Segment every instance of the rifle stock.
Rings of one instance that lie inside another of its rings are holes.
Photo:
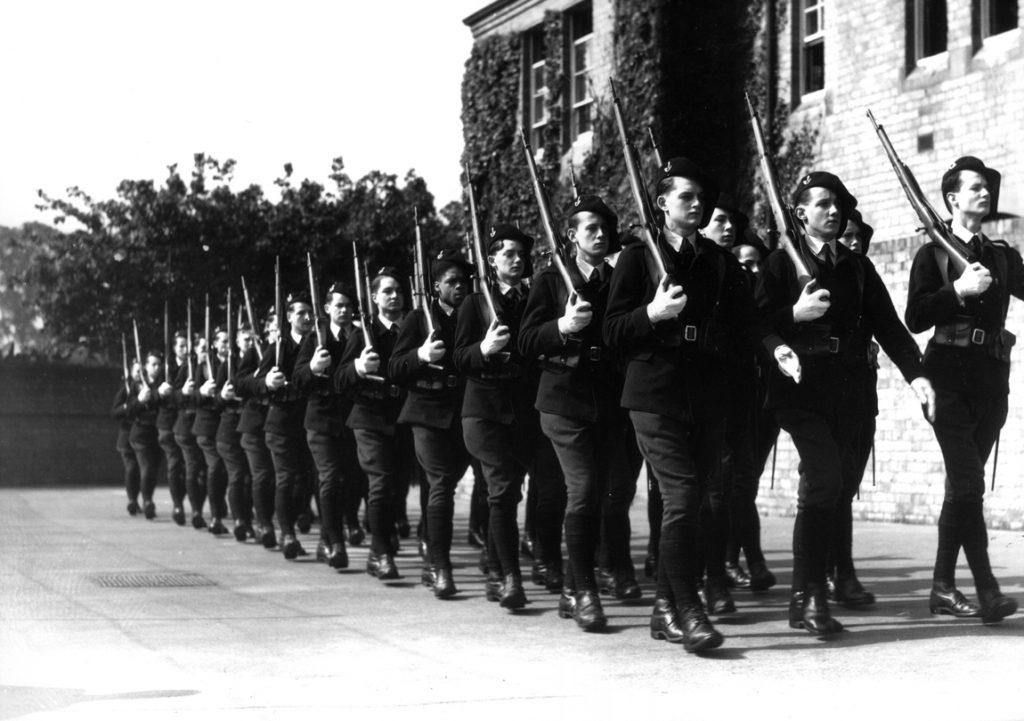
[[[872,111],[868,109],[866,113],[873,126],[901,186],[918,217],[927,236],[946,251],[952,264],[958,273],[962,273],[969,265],[968,253],[962,242],[948,228],[925,197],[910,168],[901,161],[883,127],[875,121]]]
[[[774,167],[767,153],[767,148],[759,116],[752,104],[748,94],[744,94],[746,101],[757,148],[762,176],[765,183],[770,205],[779,231],[779,244],[792,262],[801,288],[814,282],[814,277],[799,249],[798,244],[802,247],[803,231],[802,224],[794,214],[792,208],[783,201],[778,185]]]

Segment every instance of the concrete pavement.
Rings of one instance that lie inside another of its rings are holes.
[[[529,607],[515,616],[485,601],[474,550],[465,545],[466,499],[457,505],[456,600],[440,602],[418,584],[419,562],[411,540],[398,558],[403,579],[385,584],[364,575],[365,547],[350,550],[351,568],[337,573],[307,557],[288,563],[278,553],[172,524],[164,494],[156,521],[127,517],[120,489],[0,489],[0,719],[158,719],[367,718],[633,718],[700,716],[719,718],[791,719],[826,713],[828,720],[909,718],[1024,719],[1024,614],[994,626],[930,615],[926,606],[936,533],[932,527],[857,523],[854,543],[863,581],[880,599],[872,611],[835,610],[850,631],[825,642],[785,624],[791,519],[763,518],[765,549],[781,584],[763,596],[736,592],[739,612],[715,624],[727,636],[724,647],[702,658],[649,638],[647,628],[652,587],[636,604],[606,603],[611,629],[602,635],[586,635],[556,615],[557,596],[528,585]],[[1005,591],[1024,601],[1024,534],[992,530],[990,552]],[[647,524],[642,508],[634,509],[634,559],[642,562]],[[961,561],[961,587],[973,596],[967,572]],[[315,549],[316,536],[301,537],[308,551]],[[109,582],[136,583],[144,587],[106,586]]]

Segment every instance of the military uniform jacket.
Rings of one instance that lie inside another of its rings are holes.
[[[429,307],[435,330],[435,339],[443,341],[446,353],[436,364],[440,369],[431,368],[419,360],[418,350],[427,339],[427,328],[423,309],[417,309],[404,318],[400,325],[394,349],[389,362],[388,373],[394,382],[405,387],[407,396],[398,418],[398,422],[449,430],[459,420],[465,385],[464,379],[456,372],[453,359],[456,333],[457,311],[449,315],[442,311],[436,299],[431,299]]]
[[[155,426],[159,409],[156,390],[158,383],[152,385],[152,398],[148,401],[142,402],[137,398],[143,386],[140,382],[133,382],[126,398],[126,417],[130,420],[132,425],[149,426]]]
[[[234,379],[235,393],[244,400],[236,429],[239,433],[262,434],[267,412],[269,407],[269,400],[257,396],[254,389],[256,381],[255,375],[259,367],[260,358],[254,345],[245,354],[239,362]]]
[[[1024,298],[1024,263],[1019,252],[1002,241],[992,241],[985,238],[982,242],[980,262],[991,272],[993,282],[985,293],[959,301],[952,284],[960,275],[949,265],[944,276],[939,263],[948,263],[948,255],[934,243],[925,244],[916,254],[912,265],[905,318],[909,329],[916,333],[962,320],[972,329],[980,329],[990,338],[1004,326],[1010,297]],[[959,393],[968,392],[988,397],[1004,396],[1008,394],[1009,363],[992,356],[984,345],[973,343],[964,348],[945,346],[930,340],[925,353],[925,370],[935,387]]]
[[[348,337],[358,332],[350,326],[347,334],[335,337],[328,322],[324,331],[326,348],[331,358],[330,366],[320,375],[314,374],[310,368],[310,362],[317,347],[317,336],[315,332],[308,333],[300,347],[292,377],[292,381],[300,392],[306,395],[307,403],[303,426],[308,430],[335,436],[342,434],[352,403],[351,399],[336,392],[333,376],[341,361]]]
[[[371,323],[371,335],[374,350],[380,358],[380,369],[374,375],[383,378],[383,382],[360,377],[355,368],[355,361],[361,354],[365,346],[362,332],[350,333],[341,362],[334,375],[335,386],[338,392],[343,394],[354,402],[346,423],[349,428],[379,431],[390,435],[394,433],[398,417],[404,401],[404,391],[388,377],[388,364],[394,348],[397,332],[387,329],[376,316]]]
[[[215,437],[220,421],[220,414],[224,404],[216,390],[213,397],[201,396],[200,389],[208,379],[208,369],[206,363],[197,364],[195,375],[195,386],[193,394],[196,406],[196,413],[191,432],[196,436]],[[222,363],[219,357],[212,355],[210,362],[215,382]]]
[[[258,399],[267,399],[269,405],[264,426],[264,432],[294,438],[305,438],[303,425],[306,407],[306,400],[291,381],[277,391],[272,391],[266,387],[265,379],[270,370],[276,365],[276,346],[272,345],[267,349],[251,382],[245,383]],[[281,364],[279,368],[287,380],[292,378],[300,344],[295,341],[289,329],[281,340]]]
[[[590,324],[573,339],[564,338],[558,330],[558,319],[564,315],[568,292],[560,273],[553,267],[547,268],[537,276],[529,295],[519,338],[519,349],[524,357],[543,359],[539,363],[541,370],[535,408],[540,411],[590,422],[595,422],[618,410],[622,387],[621,372],[603,341],[601,332],[607,306],[612,267],[604,262],[601,271],[603,280],[586,283],[577,294],[591,304],[593,315]],[[565,360],[573,358],[567,366]]]
[[[159,398],[159,409],[156,423],[159,430],[170,430],[174,427],[177,417],[180,400],[178,394],[175,393],[174,387],[177,383],[178,373],[180,366],[176,358],[171,358],[168,363],[169,373],[167,380],[172,386],[172,392],[166,397]]]
[[[502,351],[485,359],[481,351],[481,343],[490,324],[489,310],[483,295],[476,293],[469,295],[459,308],[456,329],[454,364],[457,371],[467,377],[461,416],[479,418],[505,424],[528,421],[537,417],[533,408],[540,375],[534,363],[522,356],[518,350],[518,340],[526,300],[523,296],[515,303],[500,294],[496,283],[491,292],[501,323],[509,327],[510,339]]]
[[[721,418],[728,409],[726,389],[731,382],[728,362],[751,351],[754,335],[754,310],[741,267],[732,254],[698,234],[695,253],[684,240],[683,253],[677,253],[663,239],[659,239],[669,273],[683,288],[688,300],[679,318],[652,324],[649,319],[646,306],[654,297],[657,280],[653,278],[648,266],[648,250],[644,244],[631,244],[624,249],[613,272],[603,331],[605,343],[625,356],[626,369],[621,405],[629,410],[653,413],[686,422]]]
[[[123,384],[119,388],[114,398],[111,409],[111,415],[113,419],[117,421],[119,429],[123,432],[127,432],[130,428],[132,424],[132,420],[129,415],[128,398],[128,393]]]
[[[889,294],[871,261],[837,243],[836,263],[832,270],[812,258],[818,274],[818,286],[830,291],[830,307],[822,317],[810,323],[795,323],[791,312],[802,291],[791,261],[782,249],[770,253],[760,274],[757,293],[761,332],[765,348],[772,357],[777,347],[785,343],[796,351],[802,366],[802,379],[800,385],[782,374],[776,362],[772,364],[768,381],[766,408],[795,408],[825,415],[862,416],[869,412],[870,401],[863,392],[871,371],[868,359],[868,345],[874,336],[908,382],[923,374],[918,347],[898,317]],[[816,356],[801,352],[801,345],[808,332],[825,327],[821,332],[832,349]]]

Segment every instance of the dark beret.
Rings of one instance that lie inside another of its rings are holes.
[[[522,232],[516,225],[500,223],[491,226],[488,234],[487,243],[489,251],[496,242],[504,240],[511,240],[519,242],[523,247],[523,249],[528,255],[534,243],[534,239]]]
[[[618,236],[618,217],[604,202],[598,195],[586,194],[577,197],[566,210],[566,218],[571,219],[575,214],[583,212],[591,212],[603,218],[609,226],[608,253],[615,253],[622,249]]]
[[[353,287],[347,284],[340,282],[334,282],[327,290],[326,298],[329,298],[333,294],[339,294],[347,297],[351,300],[357,297],[356,293]]]
[[[288,295],[286,301],[286,306],[289,308],[296,304],[302,304],[311,305],[312,303],[311,298],[308,291],[303,290],[299,291],[296,291]]]
[[[433,261],[430,262],[431,268],[431,277],[437,279],[451,267],[456,267],[461,268],[468,277],[472,275],[474,271],[474,266],[465,259],[460,250],[453,248],[441,250]]]
[[[696,182],[701,186],[705,202],[700,227],[705,227],[710,220],[713,209],[712,200],[717,198],[719,193],[717,185],[711,176],[700,168],[697,164],[685,157],[675,157],[669,159],[660,169],[658,180],[659,185],[668,178],[677,177],[687,178]]]
[[[952,209],[946,197],[948,193],[955,192],[959,176],[959,171],[968,170],[976,172],[984,177],[987,181],[991,200],[989,213],[985,218],[992,218],[998,211],[998,200],[1001,181],[1001,173],[992,168],[987,167],[981,160],[973,156],[964,156],[959,158],[947,168],[942,177],[941,184],[941,190],[947,210],[951,211]]]
[[[749,226],[749,217],[741,210],[736,200],[731,194],[720,192],[714,206],[716,208],[720,208],[729,212],[733,217],[734,224],[738,226],[737,238],[742,239],[744,232]]]
[[[800,197],[805,190],[814,187],[820,187],[829,190],[836,196],[842,215],[837,236],[841,236],[844,232],[848,221],[857,204],[857,200],[847,189],[837,175],[824,171],[812,171],[801,178],[792,194],[792,201],[794,205],[798,204]]]

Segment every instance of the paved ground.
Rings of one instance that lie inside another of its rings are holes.
[[[649,599],[629,606],[609,603],[610,633],[587,636],[556,616],[556,597],[531,586],[526,612],[511,615],[483,599],[475,552],[461,544],[455,577],[461,592],[456,600],[440,603],[418,584],[418,563],[411,542],[398,560],[404,578],[386,585],[361,573],[366,550],[353,549],[351,571],[334,572],[308,558],[292,562],[258,547],[174,526],[165,507],[155,522],[126,516],[120,490],[0,490],[0,719],[157,719],[364,718],[612,718],[691,717],[789,719],[820,713],[831,719],[1024,719],[1024,616],[1018,615],[997,626],[929,616],[926,603],[935,533],[934,528],[866,523],[856,526],[856,544],[864,580],[881,598],[872,612],[838,611],[850,632],[827,642],[788,628],[785,622],[789,519],[766,519],[763,527],[768,558],[783,584],[764,595],[737,594],[739,613],[717,624],[727,637],[723,648],[702,658],[648,638]],[[1018,532],[992,532],[990,553],[1005,589],[1024,599],[1024,536]],[[147,588],[109,588],[97,582],[106,574],[177,574],[209,585]],[[465,539],[465,502],[458,507],[457,539]],[[637,537],[633,555],[640,562],[646,538]],[[647,529],[638,511],[633,528]],[[310,551],[316,537],[305,536]]]

